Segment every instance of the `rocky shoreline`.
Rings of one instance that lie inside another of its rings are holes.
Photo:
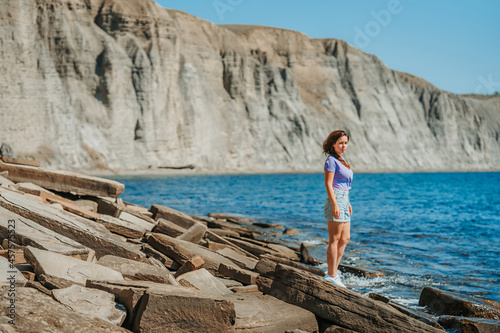
[[[119,197],[125,188],[120,182],[69,172],[44,169],[32,161],[5,158],[0,161],[0,332],[284,332],[442,332],[446,329],[464,332],[500,332],[500,304],[495,301],[465,297],[431,288],[423,288],[419,305],[426,306],[428,313],[418,312],[391,301],[382,295],[374,294],[366,297],[347,289],[338,287],[324,280],[324,272],[314,266],[319,262],[311,256],[306,242],[297,248],[272,241],[273,229],[268,225],[228,214],[213,214],[203,217],[189,215],[164,206],[155,204],[148,208],[125,202]],[[354,274],[369,278],[382,274],[343,266],[343,274]]]

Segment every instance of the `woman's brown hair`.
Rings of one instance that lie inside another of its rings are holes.
[[[334,145],[341,137],[346,136],[349,142],[350,137],[348,133],[349,132],[347,132],[343,130],[337,130],[335,131],[330,133],[329,135],[323,143],[323,151],[325,155],[331,155],[338,159],[343,165],[350,169],[350,165],[340,156],[335,152]]]

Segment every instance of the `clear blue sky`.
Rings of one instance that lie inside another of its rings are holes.
[[[478,93],[489,94],[500,90],[500,0],[318,0],[314,1],[282,0],[156,0],[163,7],[181,10],[216,24],[251,24],[271,26],[300,31],[313,38],[336,38],[344,40],[366,52],[376,55],[391,68],[420,76],[441,89],[456,93]]]

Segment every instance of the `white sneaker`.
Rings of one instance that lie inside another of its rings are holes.
[[[346,288],[346,287],[341,281],[339,276],[337,275],[335,278],[330,276],[331,275],[326,274],[325,276],[325,280],[326,280],[333,283],[334,284],[341,287]]]

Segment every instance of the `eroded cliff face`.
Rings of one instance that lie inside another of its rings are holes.
[[[29,155],[42,160],[49,166],[92,171],[98,169],[129,170],[194,164],[196,170],[243,171],[322,171],[324,157],[321,153],[322,142],[333,129],[347,129],[352,135],[347,157],[357,170],[381,170],[500,169],[500,97],[460,96],[441,91],[419,78],[387,68],[379,59],[338,40],[311,39],[298,32],[258,26],[217,26],[182,12],[163,9],[153,1],[111,0],[3,0],[0,9],[0,75],[0,141],[10,144],[18,155]]]

